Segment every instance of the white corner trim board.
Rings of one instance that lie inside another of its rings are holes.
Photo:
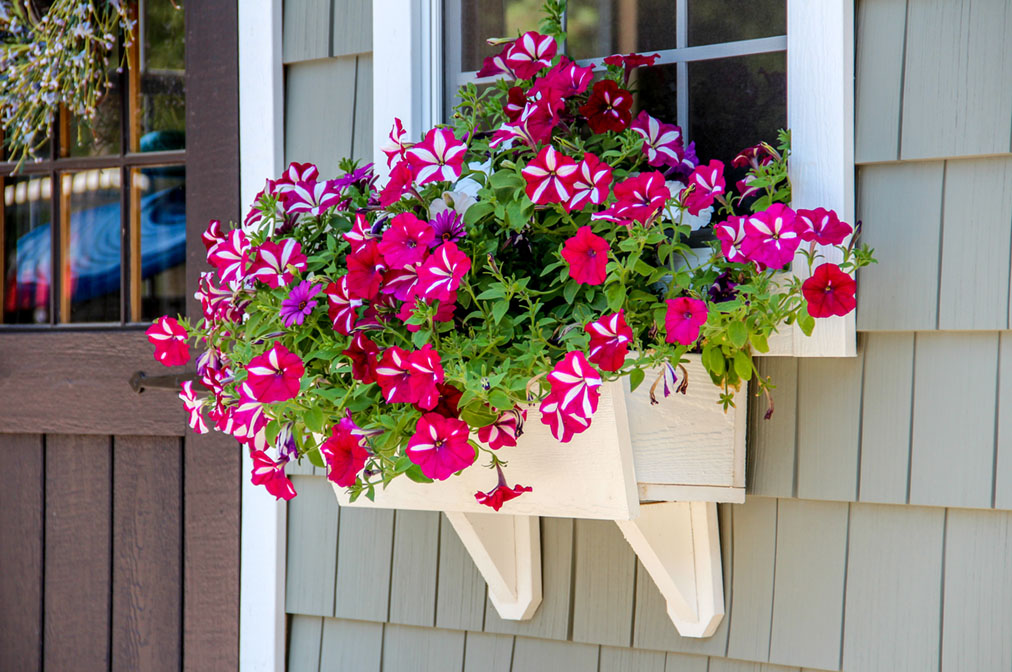
[[[271,672],[285,669],[285,612],[284,608],[286,533],[286,505],[275,501],[263,488],[252,485],[247,475],[252,471],[252,461],[243,450],[241,504],[239,656],[240,672]],[[239,46],[239,95],[240,185],[241,205],[246,208],[262,188],[266,177],[281,173],[283,158],[283,99],[281,51],[282,0],[244,0],[238,4]]]

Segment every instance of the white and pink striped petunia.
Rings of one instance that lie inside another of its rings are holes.
[[[562,443],[569,443],[575,434],[581,433],[590,427],[591,421],[589,417],[585,417],[565,411],[561,402],[561,395],[552,391],[542,402],[539,408],[541,415],[541,422],[549,427],[554,437]]]
[[[547,376],[552,392],[557,395],[561,412],[576,415],[589,420],[597,408],[600,395],[599,387],[604,383],[599,373],[580,351],[570,351],[560,363],[559,361]]]
[[[342,235],[345,240],[350,244],[352,254],[360,252],[366,245],[369,240],[374,240],[380,237],[373,233],[371,225],[362,212],[356,214],[355,221],[350,230]]]
[[[343,192],[337,180],[314,182],[302,181],[298,182],[288,191],[284,195],[285,209],[288,214],[306,213],[313,216],[318,217],[332,207],[338,207],[342,204]]]
[[[522,173],[526,181],[526,192],[531,201],[537,204],[564,203],[569,200],[573,190],[573,185],[577,172],[577,163],[549,145],[542,148],[538,155],[523,169]]]
[[[199,434],[207,433],[208,429],[203,416],[202,410],[206,400],[198,398],[193,390],[193,381],[188,380],[181,383],[182,390],[178,396],[183,402],[184,407],[188,415],[188,423],[191,429]]]
[[[239,393],[239,400],[232,408],[232,434],[239,441],[246,444],[254,443],[258,435],[266,426],[268,419],[265,413],[265,404],[258,400],[249,382],[246,381],[236,387]]]
[[[684,151],[681,130],[678,126],[664,123],[651,116],[645,110],[641,112],[629,127],[643,138],[643,151],[647,157],[649,165],[657,167],[664,166],[678,166],[684,158]]]
[[[447,242],[438,247],[425,261],[418,271],[418,285],[416,289],[428,303],[435,300],[449,301],[454,293],[458,288],[463,278],[471,268],[471,260],[467,255],[459,250],[455,243]]]
[[[624,319],[624,311],[620,310],[585,325],[585,331],[590,335],[589,352],[589,361],[605,371],[618,371],[623,365],[629,350],[629,346],[632,341],[633,333]]]
[[[319,177],[319,171],[316,165],[309,163],[300,163],[292,162],[289,165],[278,179],[274,182],[275,192],[279,194],[291,191],[300,182],[315,183]]]
[[[154,358],[165,366],[179,366],[188,362],[190,358],[189,346],[186,341],[187,337],[187,330],[174,318],[163,316],[145,331],[150,343],[155,346]]]
[[[255,485],[263,485],[269,493],[279,499],[289,500],[297,496],[293,485],[284,472],[286,462],[275,462],[262,449],[251,452],[253,464],[251,482]]]
[[[225,238],[208,251],[207,261],[216,268],[222,283],[226,285],[239,282],[245,278],[250,244],[244,232],[238,228],[228,234]]]
[[[792,209],[780,203],[777,203],[747,219],[744,226],[746,238],[742,246],[742,250],[746,257],[772,268],[781,268],[792,261],[802,240],[798,227],[795,222],[796,216]]]
[[[709,164],[697,166],[689,177],[687,189],[682,193],[683,204],[691,215],[698,215],[700,211],[709,207],[714,203],[716,197],[724,193],[726,184],[723,176],[724,164],[717,160],[712,160]]]
[[[842,243],[853,230],[851,226],[845,222],[841,221],[835,211],[822,208],[812,210],[800,209],[796,212],[796,224],[802,240],[808,242],[815,242],[822,245],[837,245]]]
[[[282,345],[279,341],[275,341],[267,351],[251,360],[247,367],[247,379],[254,399],[263,403],[271,403],[289,400],[297,396],[305,369],[301,359]]]
[[[451,128],[434,128],[429,130],[422,142],[415,145],[406,152],[407,159],[414,170],[416,182],[421,185],[436,181],[455,181],[460,177],[467,146],[455,137]]]
[[[225,238],[225,233],[223,232],[220,220],[210,220],[206,229],[202,234],[201,238],[206,250],[208,253],[211,249]]]
[[[476,460],[476,451],[468,442],[469,429],[466,423],[456,418],[448,418],[433,412],[422,415],[416,426],[416,432],[409,440],[404,453],[418,466],[426,477],[437,480],[444,480],[453,474],[471,465]]]
[[[572,193],[565,205],[566,211],[580,210],[589,203],[600,205],[608,198],[613,177],[610,166],[588,151],[578,165],[571,185]]]
[[[301,253],[301,244],[293,239],[287,238],[282,240],[280,244],[270,241],[266,241],[254,250],[256,254],[256,258],[249,270],[249,276],[258,279],[274,289],[286,286],[293,280],[294,275],[291,269],[299,271],[305,271],[307,266],[307,257]]]
[[[389,168],[395,163],[405,159],[405,153],[413,144],[406,140],[407,134],[403,127],[402,122],[399,118],[394,118],[394,124],[388,136],[389,141],[380,148],[387,156],[387,162]]]
[[[722,253],[727,261],[734,263],[744,263],[749,261],[742,249],[746,239],[745,228],[745,223],[748,217],[742,216],[731,216],[726,221],[713,225],[714,233],[720,244]]]
[[[506,54],[505,63],[520,79],[530,79],[543,69],[551,66],[551,62],[557,52],[557,44],[554,38],[532,31],[525,33],[514,42]]]
[[[348,288],[348,279],[346,275],[338,278],[337,282],[330,283],[323,292],[327,299],[328,305],[328,314],[334,330],[343,335],[349,335],[357,320],[357,308],[363,304],[363,299],[350,296]]]
[[[492,449],[496,450],[502,447],[511,447],[517,445],[517,440],[522,432],[523,422],[526,418],[527,411],[515,407],[512,411],[503,412],[493,424],[478,428],[478,439]]]

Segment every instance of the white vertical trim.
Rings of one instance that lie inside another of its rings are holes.
[[[284,605],[286,505],[277,502],[263,488],[253,486],[248,477],[252,469],[252,461],[244,449],[241,500],[239,665],[240,672],[266,672],[285,669],[285,618]],[[240,191],[242,208],[248,207],[267,178],[281,173],[283,156],[283,75],[281,58],[282,0],[243,0],[239,4],[239,85]]]
[[[793,206],[803,208],[825,207],[835,210],[849,223],[854,223],[854,0],[787,0],[788,42],[788,124],[792,134],[792,155],[790,167],[793,192]],[[854,312],[847,316],[817,320],[812,337],[807,339],[796,327],[788,338],[771,340],[771,354],[834,357],[856,356],[856,324]],[[801,277],[807,276],[807,263],[795,262],[794,273]],[[825,251],[828,261],[839,260],[838,253],[831,249]]]

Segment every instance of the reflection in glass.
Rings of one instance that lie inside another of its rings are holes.
[[[634,74],[636,81],[631,85],[636,92],[633,111],[634,115],[640,110],[645,110],[651,115],[665,123],[677,124],[677,66],[673,64],[665,65],[646,68],[638,68]]]
[[[165,314],[174,315],[184,313],[186,284],[185,267],[185,244],[186,232],[185,209],[185,169],[182,165],[137,169],[131,172],[132,189],[130,218],[133,247],[132,259],[136,260],[131,267],[131,321],[148,321]]]
[[[490,46],[484,41],[491,37],[514,37],[523,32],[537,29],[543,15],[541,11],[542,0],[461,0],[461,67],[463,72],[480,70],[484,58],[498,53],[503,46]]]
[[[786,127],[786,53],[776,52],[692,63],[688,65],[689,87],[689,138],[695,142],[697,153],[701,160],[718,159],[727,163],[742,149],[764,140],[775,144],[777,131]]]
[[[184,148],[185,116],[185,102],[184,79],[185,73],[184,12],[180,4],[171,0],[142,0],[140,4],[139,41],[134,53],[141,67],[131,78],[131,101],[135,117],[130,129],[132,151],[164,151]]]
[[[51,276],[51,177],[16,177],[3,179],[4,207],[0,221],[0,240],[3,244],[0,259],[0,287],[2,291],[2,317],[0,324],[44,324],[49,322]]]
[[[567,46],[568,54],[574,59],[597,58],[613,54],[634,52],[647,53],[676,47],[676,0],[570,0],[568,5],[567,24],[569,39]]]
[[[121,252],[120,168],[89,170],[61,175],[60,212],[60,240],[63,263],[60,302],[61,320],[65,322],[107,322],[120,320]]]
[[[733,11],[725,0],[688,0],[688,36],[689,46],[726,42],[782,35],[786,35],[786,0],[750,0],[750,2],[734,3]]]
[[[122,146],[120,74],[115,73],[115,65],[110,72],[109,80],[111,87],[100,99],[95,116],[88,124],[75,117],[70,119],[63,127],[65,135],[60,141],[60,156],[86,157],[91,156],[105,156],[119,154]],[[118,47],[110,56],[110,63],[118,65],[120,60]]]

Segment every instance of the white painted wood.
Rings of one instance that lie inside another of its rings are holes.
[[[745,487],[731,487],[638,483],[638,488],[641,504],[656,502],[675,501],[685,502],[692,501],[741,504],[745,502]]]
[[[854,224],[854,0],[787,0],[788,125],[792,133],[792,155],[790,165],[793,201],[794,208],[826,207],[834,210],[848,223]],[[770,355],[806,357],[856,357],[856,323],[853,311],[848,316],[818,319],[815,330],[809,339],[796,326],[770,339]],[[792,268],[799,277],[807,277],[807,264],[798,260]],[[827,261],[836,261],[840,258],[834,249],[823,250]]]
[[[509,620],[527,620],[531,618],[542,601],[540,530],[539,518],[535,516],[496,515],[488,513],[449,513],[445,514],[488,585],[488,597],[501,618]]]
[[[682,637],[709,637],[716,630],[724,614],[722,567],[717,521],[716,504],[711,502],[665,503],[642,505],[640,518],[632,521],[615,521],[666,600],[668,614]]]
[[[286,543],[286,506],[244,477],[241,495],[239,668],[241,672],[265,672],[284,669],[286,640],[284,599]],[[282,0],[245,0],[238,4],[240,177],[241,204],[246,208],[263,186],[265,178],[281,173],[283,156],[283,78],[281,56]],[[252,472],[252,462],[247,453],[243,455],[243,475]]]

